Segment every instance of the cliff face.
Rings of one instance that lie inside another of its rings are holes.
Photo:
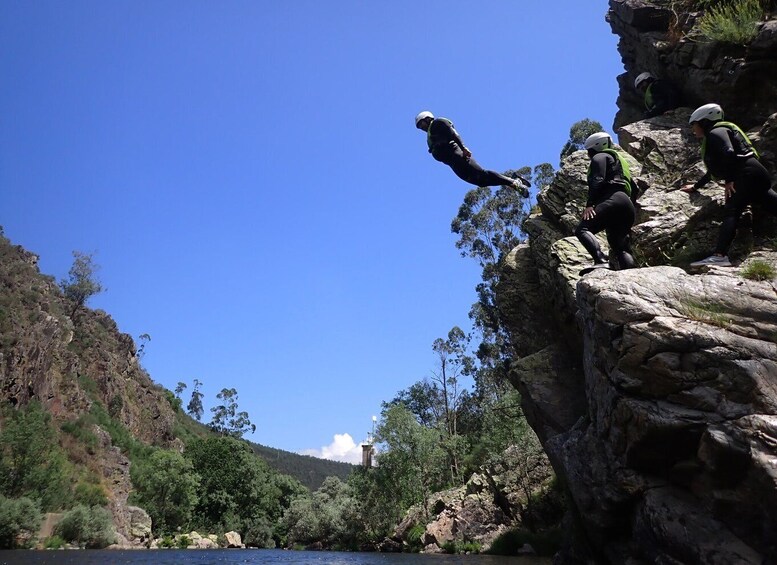
[[[642,269],[595,272],[581,279],[578,272],[591,261],[572,233],[585,205],[587,156],[581,151],[568,158],[553,183],[538,195],[538,209],[524,225],[530,242],[515,249],[505,260],[497,299],[515,344],[512,380],[523,396],[524,410],[566,488],[571,509],[567,518],[577,535],[570,537],[557,562],[725,564],[777,562],[777,395],[777,280],[755,281],[742,276],[746,267],[756,261],[777,267],[775,219],[760,217],[757,209],[743,217],[731,255],[740,265],[687,273],[688,264],[712,251],[721,215],[723,188],[713,183],[692,196],[678,190],[682,183],[700,178],[699,146],[690,136],[687,123],[691,108],[683,108],[646,121],[630,121],[642,108],[630,101],[633,76],[645,70],[680,81],[687,96],[699,104],[714,100],[761,120],[749,127],[773,174],[777,99],[766,95],[777,82],[777,70],[759,78],[764,97],[720,72],[732,68],[743,75],[769,66],[749,47],[737,61],[699,63],[702,52],[725,53],[726,46],[671,43],[666,14],[670,3],[612,0],[609,19],[620,40],[625,65],[617,120],[619,142],[633,159],[633,170],[646,190],[640,200],[633,242]],[[681,22],[690,20],[694,14],[679,14]]]
[[[620,38],[618,49],[627,71],[618,77],[620,92],[617,103],[619,111],[615,119],[615,129],[640,118],[643,107],[642,97],[633,88],[634,78],[645,70],[657,77],[671,80],[682,92],[686,105],[694,108],[709,102],[717,102],[727,111],[727,117],[745,127],[753,127],[764,122],[774,111],[774,101],[777,96],[777,19],[770,19],[759,26],[757,35],[749,45],[744,46],[708,41],[701,37],[695,26],[701,13],[682,9],[700,3],[680,0],[611,0],[607,18],[613,30]]]
[[[0,235],[0,337],[0,398],[13,406],[24,406],[32,400],[39,401],[52,416],[57,427],[69,422],[84,425],[80,417],[91,412],[95,404],[107,409],[112,419],[126,428],[133,437],[147,444],[168,447],[178,444],[173,435],[175,415],[162,387],[155,385],[137,361],[135,346],[131,336],[119,332],[114,321],[104,312],[81,308],[70,318],[72,305],[65,300],[53,278],[39,274],[37,256],[11,243]],[[86,465],[99,479],[108,497],[119,534],[131,539],[131,508],[126,505],[131,486],[128,459],[112,444],[109,432],[95,423],[90,431],[99,440],[86,460],[75,463]]]

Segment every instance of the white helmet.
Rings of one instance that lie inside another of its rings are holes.
[[[705,119],[713,121],[718,121],[723,119],[723,111],[719,104],[713,103],[709,103],[698,108],[690,115],[689,124]]]
[[[418,113],[415,118],[415,123],[416,127],[418,126],[419,122],[427,118],[434,119],[434,115],[429,111],[423,111],[419,113]]]
[[[639,88],[640,84],[650,79],[656,79],[653,75],[648,72],[643,72],[636,77],[634,84],[634,88],[637,89]]]
[[[585,140],[584,145],[585,149],[599,151],[612,146],[612,141],[610,135],[605,132],[598,132],[591,135]]]

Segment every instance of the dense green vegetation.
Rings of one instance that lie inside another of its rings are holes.
[[[739,0],[735,2],[718,2],[708,8],[703,15],[698,24],[700,33],[709,40],[718,41],[742,45],[746,45],[754,39],[757,33],[757,23],[763,19],[765,10],[764,3],[760,0]]]

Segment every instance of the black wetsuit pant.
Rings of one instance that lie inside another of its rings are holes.
[[[740,217],[747,205],[753,203],[760,204],[764,210],[773,215],[777,215],[777,192],[770,188],[771,180],[768,172],[756,158],[752,157],[746,160],[734,181],[735,192],[726,201],[724,208],[724,218],[720,230],[715,252],[726,256],[736,234],[736,228]]]
[[[611,194],[606,200],[594,206],[595,216],[589,220],[582,220],[576,229],[575,234],[592,257],[596,263],[604,263],[608,258],[602,253],[599,243],[594,235],[605,229],[611,251],[617,260],[620,269],[634,268],[636,264],[633,257],[630,245],[630,231],[635,221],[635,209],[630,197],[624,192],[619,190]]]
[[[472,157],[466,159],[461,149],[457,147],[441,151],[436,151],[432,154],[435,159],[448,165],[458,177],[467,182],[476,186],[495,186],[504,185],[509,186],[513,183],[513,179],[492,171],[483,169]]]

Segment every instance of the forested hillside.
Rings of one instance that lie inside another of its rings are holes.
[[[327,477],[337,477],[342,480],[346,480],[355,467],[351,464],[317,458],[310,456],[302,455],[254,443],[250,443],[252,449],[272,467],[281,473],[292,476],[311,490],[318,489]]]
[[[0,507],[5,533],[0,546],[32,545],[44,512],[65,513],[52,545],[69,541],[88,546],[147,543],[151,537],[183,529],[200,528],[211,532],[241,531],[245,543],[267,547],[283,542],[275,526],[294,498],[307,495],[308,490],[295,476],[314,488],[320,485],[330,469],[343,478],[351,467],[255,445],[239,440],[247,422],[229,417],[238,409],[227,388],[209,426],[199,422],[183,410],[181,398],[153,382],[141,363],[142,353],[129,335],[122,334],[106,312],[90,310],[85,302],[101,288],[90,256],[76,253],[69,278],[59,282],[39,272],[35,255],[12,243],[0,233],[0,397]],[[281,461],[289,475],[276,471]]]

